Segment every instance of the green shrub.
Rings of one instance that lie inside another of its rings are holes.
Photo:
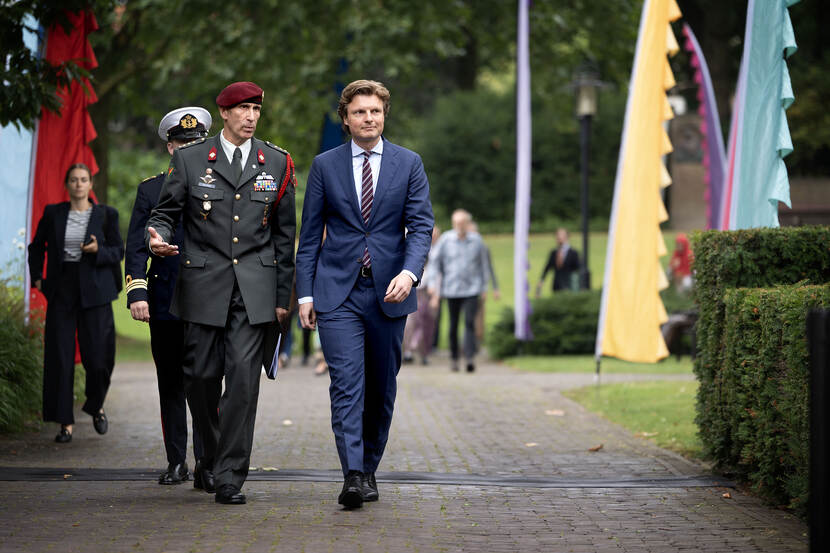
[[[23,295],[20,287],[4,282],[0,282],[0,432],[6,433],[20,430],[25,422],[39,412],[41,405],[42,375],[42,324],[34,319],[27,324],[25,318]]]
[[[830,282],[830,227],[798,227],[791,228],[696,232],[692,234],[691,241],[695,257],[694,266],[696,282],[694,294],[699,310],[697,330],[697,356],[694,367],[699,383],[696,422],[705,432],[701,437],[706,455],[722,467],[733,467],[737,458],[733,444],[733,428],[729,423],[728,402],[731,391],[725,386],[722,374],[726,344],[724,293],[729,288],[759,288],[796,283],[805,279],[815,284]]]
[[[806,319],[809,309],[830,306],[830,285],[814,286],[797,285],[763,289],[741,289],[727,290],[724,297],[725,350],[719,380],[724,421],[730,437],[729,458],[719,460],[721,465],[727,465],[759,494],[776,504],[787,504],[798,512],[804,513],[808,491],[809,438],[809,356],[806,335]],[[701,432],[701,437],[706,439],[710,432]]]
[[[519,355],[593,354],[595,350],[595,343],[601,294],[600,290],[573,292],[559,292],[548,298],[533,300],[530,321],[533,340],[526,343],[519,342],[514,335],[514,312],[512,308],[503,310],[502,317],[493,327],[487,341],[490,356],[498,359]],[[679,294],[668,288],[661,293],[667,312],[672,313],[691,309],[695,306],[690,296]]]
[[[548,355],[590,353],[594,351],[600,295],[597,290],[573,292],[560,292],[549,298],[538,299],[533,302],[530,323],[533,340],[525,343],[518,341],[514,335],[514,314],[512,309],[505,309],[501,319],[493,328],[487,342],[490,355],[495,358],[502,358],[521,354],[538,355]]]

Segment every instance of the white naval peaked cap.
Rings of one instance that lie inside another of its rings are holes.
[[[212,118],[210,114],[206,109],[196,106],[190,106],[175,109],[169,112],[162,118],[158,128],[158,134],[161,139],[166,142],[172,139],[191,140],[206,136],[212,124]]]

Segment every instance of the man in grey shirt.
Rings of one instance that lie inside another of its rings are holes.
[[[449,336],[451,355],[451,367],[454,372],[459,370],[458,324],[461,312],[464,312],[464,339],[463,346],[467,372],[475,371],[474,358],[477,348],[475,330],[475,320],[479,305],[479,296],[486,291],[490,277],[486,247],[479,234],[470,232],[472,220],[470,213],[459,208],[452,215],[452,230],[445,232],[438,241],[434,258],[427,267],[427,271],[435,271],[440,279],[440,296],[447,299],[450,316]]]

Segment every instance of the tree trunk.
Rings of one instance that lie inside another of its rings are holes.
[[[475,89],[479,61],[478,56],[478,43],[476,38],[469,28],[464,27],[464,33],[466,37],[466,42],[464,50],[464,55],[457,59],[455,75],[458,88],[462,90],[471,90]]]
[[[97,133],[97,138],[89,143],[99,167],[99,171],[95,176],[94,191],[99,203],[107,203],[109,180],[109,156],[110,134],[109,125],[111,100],[112,94],[107,94],[99,97],[98,102],[89,106],[90,115]]]

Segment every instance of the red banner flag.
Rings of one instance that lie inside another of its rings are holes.
[[[62,103],[60,113],[54,113],[44,109],[38,124],[36,154],[31,194],[31,222],[28,235],[32,237],[46,205],[69,200],[63,180],[68,167],[74,163],[85,163],[93,175],[98,172],[98,167],[89,144],[97,135],[87,109],[97,98],[88,79],[83,79],[83,83],[74,80],[69,87],[57,91]],[[54,65],[73,60],[89,71],[98,66],[92,48],[87,39],[88,34],[98,29],[98,23],[91,12],[68,13],[72,27],[68,35],[60,24],[53,25],[48,31],[46,43],[45,59]],[[40,292],[33,288],[30,292],[30,310],[45,310],[46,300]]]

